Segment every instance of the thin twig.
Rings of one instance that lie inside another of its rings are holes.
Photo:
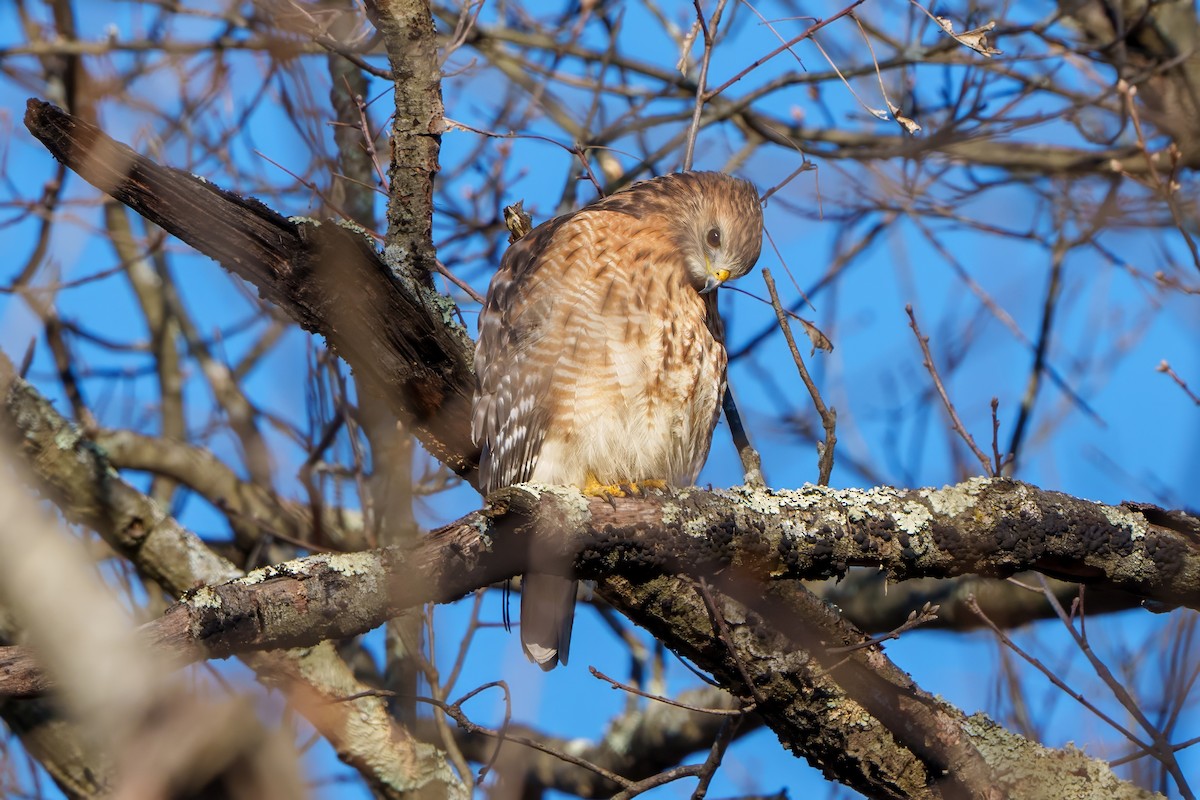
[[[657,774],[638,782],[633,783],[621,792],[613,796],[613,800],[628,800],[642,793],[682,778],[699,776],[704,765],[683,765]]]
[[[693,793],[691,800],[702,800],[706,797],[709,786],[721,762],[741,723],[741,717],[733,717],[724,720],[715,738],[706,761],[701,767],[699,783]]]
[[[753,697],[756,705],[761,705],[764,699],[752,680],[733,643],[732,638],[728,625],[716,603],[706,581],[702,577],[697,584],[701,595],[709,612],[712,623],[717,629],[720,640],[724,643],[743,681]]]
[[[911,304],[904,307],[910,320],[910,327],[914,332],[923,354],[924,360],[923,364],[931,376],[937,390],[952,421],[952,427],[966,443],[982,465],[985,474],[995,476],[988,458],[978,446],[961,421],[954,406],[949,397],[934,363],[928,343],[928,337],[923,336],[918,326]]]
[[[1134,97],[1137,92],[1137,87],[1122,79],[1117,82],[1117,91],[1122,95],[1127,113],[1134,127],[1138,148],[1144,156],[1153,188],[1160,192],[1176,225],[1188,248],[1196,268],[1200,270],[1200,249],[1188,231],[1189,224],[1184,219],[1176,199],[1176,191],[1179,185],[1175,175],[1177,167],[1173,168],[1171,174],[1164,180],[1160,177],[1156,165],[1157,155],[1149,152]]]
[[[436,271],[464,292],[475,302],[480,304],[484,304],[484,298],[468,284],[459,278],[439,259],[435,261],[435,267]]]
[[[734,398],[731,387],[727,385],[723,398],[723,411],[742,464],[745,485],[754,488],[765,488],[766,484],[762,469],[761,457],[750,441]]]
[[[999,452],[998,435],[1000,424],[998,417],[998,411],[999,401],[997,397],[993,397],[991,401],[992,429],[993,477],[1001,476],[1003,465],[1003,460]]]
[[[766,62],[783,52],[790,51],[791,47],[803,40],[810,38],[819,30],[848,14],[866,0],[856,0],[833,15],[817,21],[802,33],[783,43],[772,51],[761,57],[719,86],[707,93],[704,99],[709,101],[749,74]]]
[[[1182,797],[1188,800],[1195,800],[1195,795],[1191,790],[1174,754],[1169,741],[1163,733],[1146,715],[1130,693],[1092,649],[1086,633],[1082,600],[1085,587],[1080,585],[1080,596],[1071,611],[1079,610],[1080,628],[1076,629],[1071,617],[1063,608],[1044,576],[1038,575],[1044,595],[1102,682],[1108,687],[1122,707],[1131,715],[1151,738],[1153,743],[1149,750],[1163,764],[1174,779]]]
[[[818,485],[828,485],[833,467],[836,442],[836,409],[826,406],[815,383],[809,374],[791,331],[786,312],[780,301],[774,280],[769,270],[764,268],[762,272],[780,328],[783,332],[801,378],[807,388],[822,422],[826,438],[820,448]]]
[[[680,702],[661,695],[654,694],[640,690],[635,687],[616,680],[599,671],[594,666],[589,666],[589,672],[595,677],[611,684],[612,688],[622,690],[632,694],[685,710],[719,716],[743,716],[753,710],[755,706],[751,704],[735,709],[723,709],[702,707]]]
[[[1185,393],[1196,405],[1200,406],[1200,396],[1198,396],[1191,390],[1186,382],[1177,374],[1166,360],[1162,360],[1156,369],[1156,371],[1167,374]]]
[[[497,739],[501,742],[511,742],[525,746],[592,772],[620,786],[625,790],[632,790],[638,784],[605,768],[564,751],[549,746],[533,738],[507,733],[508,717],[507,711],[504,726],[500,731],[479,725],[470,720],[461,709],[462,704],[481,691],[498,685],[504,689],[507,703],[508,693],[507,686],[502,680],[482,685],[452,704],[425,697],[418,697],[419,701],[435,706],[452,719],[465,731],[469,733],[482,735]],[[496,758],[495,752],[486,766],[485,771]],[[481,770],[480,779],[485,775]]]
[[[990,628],[1003,644],[1044,675],[1051,683],[1106,723],[1137,746],[1148,750],[1150,746],[1140,740],[1137,736],[1106,714],[1086,698],[1083,694],[1072,689],[1052,670],[1047,667],[1038,659],[1022,649],[994,622],[982,611],[973,593],[967,596],[966,605],[982,622]]]
[[[1046,369],[1056,313],[1061,295],[1063,266],[1068,247],[1060,240],[1054,243],[1050,272],[1034,354],[1034,360],[1010,441],[1008,451],[1014,470],[1041,385],[1041,378]]]
[[[703,36],[704,48],[696,90],[692,118],[686,142],[683,164],[683,170],[689,170],[692,166],[696,141],[698,136],[703,108],[707,99],[705,95],[708,71],[715,41],[715,30],[719,25],[727,0],[718,0],[717,6],[708,23],[705,22],[700,0],[693,0],[699,26]]]
[[[897,639],[903,634],[922,625],[937,620],[940,606],[926,602],[921,609],[910,612],[906,621],[893,630],[857,644],[833,648],[827,648],[826,652],[833,654],[847,653],[876,646],[890,640]]]

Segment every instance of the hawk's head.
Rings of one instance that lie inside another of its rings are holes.
[[[676,238],[694,286],[702,293],[710,292],[729,280],[739,278],[751,270],[759,257],[763,232],[763,219],[757,192],[750,182],[721,173],[709,172],[687,172],[661,177],[665,190],[679,193],[679,212]]]
[[[700,292],[710,292],[728,280],[743,276],[753,267],[760,253],[763,230],[763,217],[756,190],[750,182],[717,172],[681,172],[661,176],[637,183],[594,204],[591,208],[629,215],[650,224],[642,232],[652,231],[672,251],[666,263],[677,264],[676,256],[682,256],[688,280]]]

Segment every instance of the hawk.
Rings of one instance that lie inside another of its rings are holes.
[[[640,485],[692,486],[707,456],[725,388],[727,359],[714,288],[749,271],[759,257],[763,228],[761,208],[752,183],[715,172],[681,172],[643,181],[577,211],[545,222],[509,247],[490,285],[479,319],[479,336],[474,360],[477,382],[472,421],[472,437],[481,447],[481,488],[485,494],[522,481],[579,486],[585,493],[619,495]],[[521,596],[520,634],[526,655],[546,671],[567,662],[578,582],[557,575],[526,573]]]

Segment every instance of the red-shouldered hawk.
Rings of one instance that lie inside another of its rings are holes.
[[[749,271],[759,257],[763,227],[761,210],[753,184],[718,172],[684,172],[651,179],[541,225],[509,247],[492,282],[480,316],[475,365],[478,383],[473,412],[473,438],[482,445],[481,487],[485,494],[522,481],[578,486],[588,493],[616,492],[615,485],[659,482],[681,487],[693,484],[707,456],[725,388],[726,355],[714,288]],[[578,582],[551,574],[526,574],[522,587],[520,633],[526,656],[546,670],[567,661]]]

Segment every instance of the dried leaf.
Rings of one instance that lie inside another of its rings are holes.
[[[690,62],[690,53],[696,39],[700,31],[700,25],[699,20],[694,20],[688,33],[681,44],[681,54],[675,68],[686,78]]]
[[[958,34],[954,33],[954,24],[950,19],[935,15],[935,20],[945,33],[953,38],[961,44],[987,57],[1003,54],[1002,52],[990,46],[985,35],[995,28],[996,24],[994,20],[978,28]]]
[[[916,121],[908,117],[896,113],[893,118],[905,129],[907,133],[914,136],[921,132],[922,128]]]
[[[803,327],[812,345],[811,356],[818,349],[830,354],[834,349],[832,343],[821,330],[811,323],[799,317],[794,317]]]
[[[889,109],[891,110],[893,118],[905,129],[907,133],[914,136],[920,132],[922,128],[916,121],[900,113],[900,109],[889,101]]]
[[[512,244],[530,232],[533,227],[532,217],[523,209],[523,200],[505,207],[503,211],[506,226],[510,232],[509,243]]]

